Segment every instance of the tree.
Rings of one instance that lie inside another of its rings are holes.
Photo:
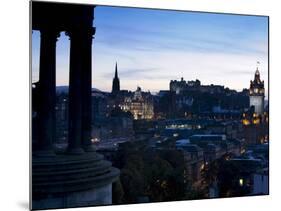
[[[131,143],[121,148],[114,160],[114,165],[121,170],[120,178],[120,182],[123,188],[124,196],[122,200],[125,203],[137,203],[139,198],[144,196],[149,197],[150,201],[158,201],[179,200],[183,198],[185,193],[184,174],[184,166],[183,157],[181,153],[175,150],[153,150],[148,148],[142,143]]]

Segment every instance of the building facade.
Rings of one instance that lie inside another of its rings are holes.
[[[125,98],[123,104],[124,105],[121,105],[122,110],[126,111],[130,111],[132,113],[135,120],[142,119],[153,119],[154,115],[153,107],[153,99],[151,94],[149,93],[151,92],[142,92],[141,88],[139,86],[135,92],[133,92],[132,96],[128,97]]]

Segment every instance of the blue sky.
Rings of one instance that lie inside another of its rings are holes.
[[[95,10],[95,18],[93,24],[96,28],[96,33],[93,42],[93,50],[92,83],[93,87],[110,92],[114,70],[115,62],[118,61],[118,67],[121,89],[135,90],[137,86],[141,86],[144,90],[156,91],[169,88],[169,81],[183,77],[187,80],[199,79],[204,84],[221,84],[233,89],[239,90],[249,87],[249,81],[253,79],[257,61],[260,61],[261,80],[264,80],[267,88],[268,76],[267,64],[268,26],[266,17],[189,12],[179,12],[173,11],[97,6]],[[69,53],[69,38],[62,33],[57,43],[57,85],[68,85]],[[33,32],[32,39],[32,73],[32,81],[38,80],[40,32]]]

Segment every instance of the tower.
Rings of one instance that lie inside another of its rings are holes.
[[[120,91],[120,82],[118,76],[117,66],[117,62],[116,61],[115,70],[115,75],[113,79],[112,89],[112,93],[115,93]]]
[[[259,115],[263,113],[264,107],[264,81],[261,81],[260,78],[260,73],[257,66],[254,78],[254,81],[251,80],[250,83],[249,95],[250,99],[250,106],[254,106],[254,112],[258,114]]]

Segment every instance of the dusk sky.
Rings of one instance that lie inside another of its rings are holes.
[[[261,74],[261,79],[265,81],[266,91],[268,86],[268,26],[267,17],[230,15],[192,12],[178,12],[174,11],[126,8],[97,6],[95,10],[95,18],[93,24],[96,28],[96,32],[93,44],[92,86],[104,91],[111,91],[115,64],[117,60],[121,89],[135,90],[138,85],[144,90],[156,91],[169,89],[169,81],[182,78],[186,80],[192,80],[199,79],[202,84],[215,84],[224,85],[232,89],[241,90],[249,87],[249,81],[253,80],[257,61],[261,62],[259,66]],[[68,85],[69,78],[69,38],[62,32],[57,44],[57,85]],[[40,41],[40,36],[39,32],[34,31],[32,35],[32,82],[38,81]]]

